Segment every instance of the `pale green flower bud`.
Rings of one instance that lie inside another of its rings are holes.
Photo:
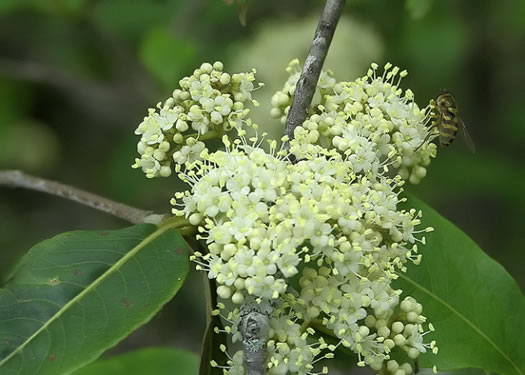
[[[377,330],[378,335],[384,337],[388,337],[390,333],[390,329],[388,327],[384,326]]]
[[[179,121],[178,119],[175,126],[176,128],[179,132],[184,132],[188,130],[189,128],[188,124],[186,121],[179,119]]]
[[[408,350],[408,354],[409,358],[413,359],[417,359],[419,357],[420,353],[416,348],[411,348]]]
[[[230,298],[231,294],[231,290],[229,287],[222,285],[217,288],[217,292],[218,296],[224,299],[226,299]]]
[[[282,115],[282,113],[280,109],[278,108],[272,108],[270,112],[270,116],[273,118],[280,118]]]
[[[222,73],[219,80],[222,85],[227,85],[229,84],[231,80],[231,76],[230,75],[226,73]]]
[[[169,165],[165,165],[160,168],[159,175],[162,177],[169,177],[171,175],[172,171]]]
[[[184,138],[181,133],[177,133],[173,136],[173,140],[176,144],[180,144],[184,142]]]
[[[214,61],[213,67],[214,69],[219,71],[223,71],[224,66],[222,62],[218,61],[216,61],[215,63]]]
[[[397,333],[399,333],[403,332],[404,328],[403,322],[397,321],[392,324],[392,332]]]
[[[201,74],[202,73],[210,74],[212,72],[213,68],[213,66],[211,64],[207,63],[203,63],[200,67]]]
[[[405,344],[406,339],[402,334],[398,334],[394,336],[394,342],[395,342],[397,346],[401,346]]]
[[[399,369],[399,365],[397,361],[393,360],[389,360],[387,363],[387,368],[390,373],[394,373]]]

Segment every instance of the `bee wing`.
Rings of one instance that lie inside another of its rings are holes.
[[[466,126],[463,121],[463,120],[460,119],[459,123],[460,122],[466,145],[470,152],[475,153],[476,149],[475,145],[468,131]]]

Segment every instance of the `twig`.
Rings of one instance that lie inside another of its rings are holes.
[[[0,186],[4,185],[15,188],[20,187],[43,192],[71,200],[118,217],[134,224],[147,223],[159,224],[166,216],[153,213],[152,211],[147,211],[135,208],[71,186],[57,182],[29,175],[17,170],[0,171]]]
[[[285,132],[289,139],[293,139],[295,128],[303,123],[306,118],[317,84],[320,74],[323,65],[339,19],[344,8],[345,0],[327,0],[325,7],[322,14],[300,77],[297,83],[292,104],[288,116]],[[266,355],[266,349],[268,337],[269,319],[272,309],[265,309],[263,305],[255,304],[251,302],[245,302],[241,309],[241,323],[239,328],[243,338],[244,363],[246,375],[265,375],[267,362]]]
[[[241,332],[244,356],[244,366],[246,375],[265,375],[267,366],[267,357],[266,353],[269,334],[269,318],[274,309],[269,302],[264,300],[258,303],[253,297],[244,302],[240,312],[241,316],[241,322],[239,328]]]
[[[293,139],[295,128],[301,125],[305,121],[317,84],[323,64],[325,59],[339,19],[344,8],[345,0],[327,0],[326,4],[317,27],[312,44],[306,58],[302,73],[297,83],[292,104],[288,115],[285,132],[289,139]]]

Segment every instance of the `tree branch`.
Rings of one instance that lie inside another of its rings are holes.
[[[305,120],[318,82],[321,70],[334,34],[339,19],[344,8],[345,0],[327,0],[326,4],[317,27],[312,44],[309,51],[300,77],[297,83],[292,104],[288,115],[285,132],[290,141],[294,136],[294,131],[297,126],[301,126]]]
[[[269,333],[269,318],[273,310],[270,302],[265,300],[258,302],[253,298],[248,298],[243,304],[240,312],[241,316],[241,320],[239,328],[241,332],[244,356],[244,366],[246,375],[265,375],[267,366],[267,344]]]
[[[338,22],[344,8],[345,0],[327,0],[317,28],[300,77],[297,83],[292,104],[288,115],[285,132],[289,140],[293,139],[295,128],[305,121],[329,47],[331,43]],[[266,306],[264,302],[260,305],[251,301],[246,301],[241,308],[241,323],[239,327],[243,340],[244,363],[246,375],[265,375],[267,366],[266,345],[268,340],[269,318],[273,309]]]
[[[71,186],[57,182],[29,175],[17,170],[0,171],[0,186],[3,185],[15,188],[20,187],[43,192],[71,200],[118,217],[134,224],[147,223],[159,224],[167,216],[153,213],[152,211],[147,211],[135,208]]]

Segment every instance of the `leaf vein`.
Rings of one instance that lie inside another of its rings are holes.
[[[136,254],[168,230],[177,226],[177,222],[173,224],[158,228],[145,238],[106,270],[86,288],[84,289],[69,301],[59,310],[41,327],[30,336],[19,346],[2,360],[0,362],[0,367],[2,366],[14,356],[18,353],[23,353],[24,348],[64,313],[72,306],[92,291],[96,292],[96,288],[112,274],[128,261]]]
[[[491,345],[505,360],[509,362],[519,375],[523,375],[523,373],[520,369],[508,355],[487,335],[478,327],[471,322],[470,320],[449,304],[434,293],[423,286],[404,275],[403,274],[399,274],[400,277],[431,297],[448,309],[459,318],[463,321]]]

